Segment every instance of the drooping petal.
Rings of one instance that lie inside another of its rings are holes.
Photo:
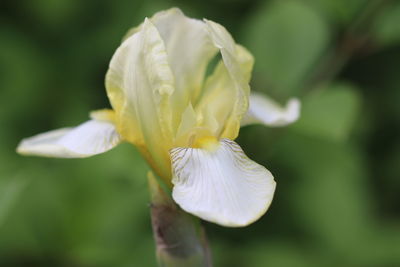
[[[250,98],[250,102],[249,109],[247,113],[244,117],[242,121],[242,126],[250,124],[258,123],[270,126],[276,127],[285,126],[294,122],[299,118],[301,105],[299,100],[295,98],[289,100],[285,106],[283,107],[270,98],[266,96],[259,93],[251,93]]]
[[[32,155],[48,157],[67,158],[80,158],[87,157],[106,152],[114,147],[121,142],[121,137],[117,132],[114,125],[111,122],[103,121],[90,120],[74,128],[65,128],[51,131],[33,136],[22,140],[17,149],[18,153],[26,155]]]
[[[172,139],[172,133],[170,97],[174,90],[174,78],[168,62],[168,58],[163,40],[155,26],[147,18],[138,31],[124,41],[114,54],[106,78],[106,85],[108,96],[115,111],[118,131],[125,139],[141,148],[145,148],[144,154],[152,165],[157,165],[161,170],[157,171],[165,174],[170,172],[168,149],[171,145]]]
[[[173,174],[173,198],[184,210],[201,218],[221,225],[234,227],[245,226],[253,222],[262,216],[268,208],[272,200],[275,188],[275,183],[272,175],[267,169],[251,160],[245,155],[239,145],[229,139],[222,139],[213,150],[198,148],[176,148],[171,150],[171,155]]]

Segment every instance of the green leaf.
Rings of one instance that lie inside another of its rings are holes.
[[[300,119],[293,127],[293,128],[302,133],[311,136],[324,138],[338,141],[346,139],[349,135],[356,121],[357,116],[360,109],[360,97],[356,91],[352,86],[344,84],[336,84],[318,91],[313,91],[302,100],[302,107]]]
[[[330,38],[327,26],[323,20],[309,7],[300,1],[276,1],[261,8],[244,28],[245,44],[254,55],[256,60],[255,65],[254,77],[257,90],[274,90],[273,94],[284,98],[293,94],[300,86],[306,75],[327,46],[328,42]]]

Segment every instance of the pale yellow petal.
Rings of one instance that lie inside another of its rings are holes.
[[[177,132],[174,144],[176,146],[187,146],[190,142],[191,136],[193,135],[198,123],[197,122],[197,115],[193,108],[191,104],[189,104],[186,109],[183,113],[181,117],[181,121]]]
[[[228,115],[225,120],[224,128],[220,134],[220,137],[232,139],[236,138],[238,134],[242,117],[246,113],[248,106],[248,98],[250,90],[249,83],[251,75],[251,71],[253,64],[253,58],[247,50],[241,46],[236,45],[232,37],[224,27],[212,21],[205,20],[211,38],[215,46],[219,49],[222,56],[223,66],[218,66],[214,74],[210,79],[214,79],[214,81],[207,81],[208,86],[214,87],[213,91],[218,91],[211,94],[215,95],[211,98],[218,98],[217,102],[221,103],[226,102],[225,105],[230,105],[230,108],[224,107],[225,113],[228,109]],[[205,90],[210,92],[209,88]],[[211,93],[207,93],[203,96],[208,97],[205,95]],[[219,82],[219,79],[224,80]],[[221,78],[216,77],[217,75]]]
[[[231,115],[237,101],[234,88],[235,86],[225,66],[221,60],[216,67],[213,74],[206,81],[203,94],[195,108],[196,112],[203,117],[203,126],[209,128],[213,127],[213,136],[220,136],[226,127],[226,122]],[[208,122],[212,122],[214,125],[208,125]],[[212,118],[208,117],[212,116]]]
[[[186,17],[179,8],[172,8],[157,13],[149,19],[157,29],[165,45],[169,64],[175,79],[175,90],[171,99],[171,104],[173,108],[172,119],[173,129],[178,129],[182,114],[190,103],[194,103],[198,97],[202,88],[206,69],[209,62],[218,51],[209,37],[207,27],[203,21],[196,19]],[[140,31],[143,26],[143,24],[138,27],[131,29],[126,36],[126,38]]]
[[[175,77],[176,84],[176,88],[173,99],[178,103],[183,103],[185,108],[190,100],[192,103],[198,95],[201,89],[206,69],[208,63],[218,50],[210,40],[206,25],[203,21],[187,17],[176,7],[166,11],[158,13],[150,19],[157,28],[165,44],[168,56],[168,60]]]
[[[139,31],[124,41],[115,53],[111,61],[109,70],[106,77],[106,86],[108,95],[116,115],[116,119],[119,132],[124,138],[140,147],[145,146],[149,156],[148,160],[156,162],[161,172],[165,174],[169,172],[170,168],[168,164],[169,160],[168,151],[172,141],[172,132],[170,98],[174,91],[174,78],[169,64],[165,46],[157,29],[147,18]]]
[[[247,108],[247,90],[249,90],[248,85],[243,88],[238,86],[238,82],[234,79],[224,61],[220,60],[211,76],[207,80],[204,87],[202,96],[196,106],[196,111],[204,115],[208,114],[213,115],[217,125],[215,128],[214,135],[221,137],[233,139],[237,136],[241,119],[243,114]],[[253,58],[249,52],[244,48],[238,45],[235,45],[235,59],[239,67],[239,70],[246,84],[249,82],[253,65]]]

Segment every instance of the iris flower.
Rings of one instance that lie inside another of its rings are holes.
[[[142,24],[130,30],[111,59],[105,82],[106,89],[112,108],[92,112],[89,120],[76,127],[59,129],[44,133],[22,140],[16,151],[22,154],[64,158],[83,158],[106,152],[122,142],[128,142],[136,146],[156,174],[171,186],[173,200],[184,210],[205,220],[225,226],[235,227],[248,225],[262,216],[268,208],[272,200],[276,184],[272,174],[264,167],[249,159],[238,144],[233,141],[238,135],[241,126],[253,123],[259,123],[271,126],[283,126],[298,120],[300,105],[298,99],[291,99],[284,108],[262,94],[250,94],[249,83],[254,60],[249,51],[236,43],[224,27],[210,20],[199,20],[186,17],[178,8],[157,13],[150,19],[146,18]],[[206,75],[213,62],[217,62],[210,75]]]

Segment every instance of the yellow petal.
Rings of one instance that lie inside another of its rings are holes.
[[[202,85],[207,65],[211,59],[218,51],[209,38],[206,25],[203,21],[186,17],[179,9],[175,8],[156,14],[151,20],[157,28],[165,44],[170,65],[176,81],[176,89],[172,98],[174,102],[174,107],[182,105],[185,109],[189,101],[194,102],[200,92]]]
[[[234,139],[237,137],[242,116],[247,111],[248,95],[249,88],[248,83],[250,79],[253,62],[253,58],[249,52],[239,45],[235,45],[233,57],[239,74],[234,76],[230,71],[229,67],[224,60],[220,60],[215,69],[213,74],[206,81],[203,94],[196,107],[196,111],[206,116],[208,114],[214,116],[217,126],[214,135],[225,138]],[[235,78],[240,76],[244,79],[244,85],[240,86],[239,82]]]
[[[191,139],[197,126],[197,115],[193,108],[191,104],[189,104],[184,112],[183,112],[181,120],[176,136],[174,144],[176,146],[187,146],[190,142],[189,140]]]
[[[220,136],[224,130],[226,125],[226,122],[231,115],[237,101],[234,89],[235,85],[222,61],[220,61],[216,67],[213,74],[206,81],[203,94],[195,108],[197,113],[201,114],[203,119],[203,126],[207,128],[213,128],[213,136]]]
[[[172,119],[173,129],[178,129],[181,119],[181,115],[186,109],[189,103],[194,103],[200,93],[203,84],[206,68],[208,63],[217,52],[218,50],[214,45],[209,37],[207,27],[203,21],[186,17],[179,8],[172,8],[168,10],[159,12],[149,19],[157,29],[164,43],[168,58],[169,65],[174,76],[175,82],[175,90],[171,99],[171,104],[173,108]],[[137,33],[144,26],[140,26],[132,29],[128,32],[127,36]]]
[[[222,56],[222,60],[218,65],[213,75],[206,83],[204,98],[213,99],[212,101],[219,103],[220,112],[217,112],[216,119],[225,122],[219,136],[223,138],[235,139],[238,134],[240,126],[240,122],[248,107],[248,98],[250,90],[249,83],[251,75],[251,71],[253,64],[253,58],[249,52],[241,46],[235,44],[233,39],[223,26],[209,20],[205,20],[210,37],[216,47],[219,49]],[[204,102],[211,101],[201,99],[200,102]]]

